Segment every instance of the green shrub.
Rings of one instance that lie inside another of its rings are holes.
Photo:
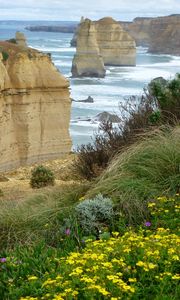
[[[154,101],[160,110],[162,115],[163,121],[166,122],[173,122],[179,120],[180,120],[180,74],[177,74],[175,78],[171,80],[166,80],[160,77],[151,81],[148,88],[148,92],[151,97],[154,98]]]
[[[78,204],[75,209],[76,215],[80,225],[84,234],[94,234],[99,235],[99,233],[105,226],[109,226],[112,222],[113,216],[114,218],[113,204],[112,200],[108,198],[105,198],[100,194],[95,197],[95,198],[91,199],[87,199]]]
[[[9,57],[9,55],[6,51],[2,51],[3,61],[7,61]]]
[[[17,44],[17,43],[15,38],[10,38],[12,39],[10,39],[6,41],[13,44]]]
[[[54,185],[55,181],[55,178],[53,172],[49,169],[43,166],[38,166],[32,170],[31,181],[30,179],[30,184],[32,188],[39,188],[47,186]]]

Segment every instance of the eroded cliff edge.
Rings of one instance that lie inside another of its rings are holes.
[[[71,151],[71,141],[69,133],[70,112],[71,104],[69,92],[69,82],[61,75],[52,62],[49,56],[36,50],[7,42],[0,42],[0,47],[1,51],[0,56],[0,172],[12,169],[16,167],[41,161],[48,159],[59,157]]]

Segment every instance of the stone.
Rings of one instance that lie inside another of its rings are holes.
[[[16,32],[16,44],[20,46],[21,47],[27,47],[27,44],[25,35],[21,32]]]
[[[0,172],[14,169],[18,167],[47,160],[61,157],[70,152],[72,144],[69,133],[70,113],[71,105],[69,89],[69,81],[63,76],[59,72],[51,60],[49,56],[36,50],[29,48],[22,48],[15,44],[0,41],[0,46],[9,56],[5,64],[0,58]]]
[[[87,19],[80,24],[80,25],[78,30],[76,54],[75,54],[73,59],[71,72],[73,77],[104,77],[105,75],[105,69],[104,65],[103,60],[99,52],[99,48],[97,43],[95,26],[91,20]]]
[[[94,103],[94,99],[90,96],[87,97],[89,98],[82,100],[78,100],[70,99],[75,102],[86,103]]]
[[[95,116],[94,120],[100,122],[109,122],[107,121],[114,123],[119,123],[121,120],[116,114],[112,114],[108,112],[104,111],[105,112],[100,113]]]

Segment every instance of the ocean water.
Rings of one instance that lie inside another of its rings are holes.
[[[107,73],[106,77],[102,79],[92,78],[85,78],[77,79],[71,78],[71,68],[73,56],[75,52],[75,48],[70,48],[70,41],[73,35],[68,33],[29,32],[24,28],[29,25],[42,24],[63,25],[68,22],[32,22],[4,21],[0,21],[0,40],[3,40],[14,37],[17,30],[24,32],[27,37],[28,45],[39,50],[47,53],[51,53],[53,61],[57,67],[70,81],[70,86],[71,97],[76,100],[81,100],[85,99],[89,96],[93,97],[95,103],[82,103],[72,102],[72,108],[70,130],[74,148],[80,144],[89,142],[94,131],[96,131],[98,126],[98,122],[90,121],[99,113],[105,111],[111,112],[119,114],[119,103],[127,101],[127,98],[133,95],[142,95],[143,89],[151,79],[161,76],[168,79],[173,77],[178,72],[180,72],[180,57],[168,55],[154,55],[147,53],[147,49],[142,47],[137,47],[137,63],[136,67],[107,67]]]

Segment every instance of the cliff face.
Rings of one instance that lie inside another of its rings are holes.
[[[169,54],[180,55],[180,15],[178,16],[171,16],[164,18],[159,18],[152,20],[151,24],[152,32],[150,39],[149,52],[154,53],[162,53]]]
[[[149,46],[150,42],[151,30],[151,24],[152,18],[136,18],[132,21],[134,22],[120,22],[120,23],[124,29],[125,30],[135,39],[137,47],[138,46]]]
[[[88,19],[84,20],[79,27],[77,39],[77,46],[76,53],[73,59],[72,66],[72,75],[76,77],[85,76],[104,77],[105,73],[105,70],[103,61],[101,56],[100,55],[99,48],[97,42],[95,25]]]
[[[136,56],[136,49],[135,42],[131,36],[126,32],[122,28],[120,24],[111,18],[108,17],[94,22],[88,19],[82,20],[78,28],[77,33],[77,46],[76,53],[73,60],[72,69],[72,75],[76,77],[83,76],[87,76],[104,77],[105,73],[105,65],[131,66],[135,66]]]
[[[29,48],[24,49],[20,46],[5,42],[0,42],[2,54],[0,54],[0,171],[4,171],[10,169],[23,165],[58,157],[62,154],[69,152],[71,148],[71,142],[68,129],[70,117],[70,100],[68,87],[69,83],[58,71],[53,64],[49,56]]]
[[[137,18],[132,21],[134,22],[121,22],[121,24],[125,30],[129,32],[129,33],[135,40],[137,45],[147,46],[149,48],[148,51],[152,53],[156,53],[180,55],[180,15],[170,15],[172,16],[153,18]]]

